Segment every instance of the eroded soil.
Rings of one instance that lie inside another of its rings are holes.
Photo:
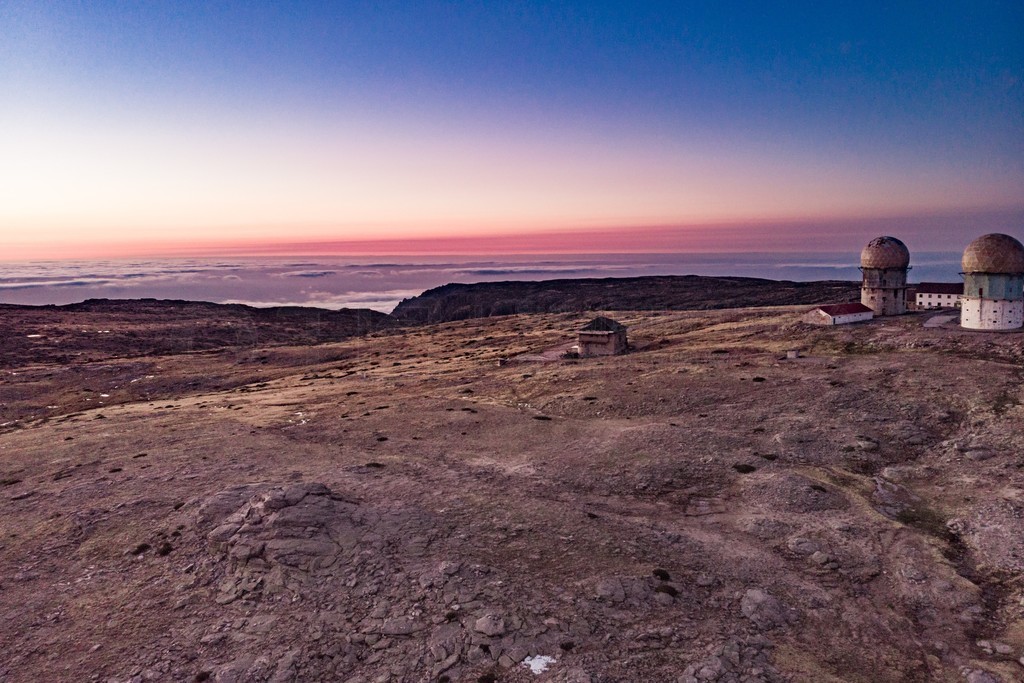
[[[536,362],[514,359],[564,343],[586,319],[576,315],[513,316],[383,332],[338,343],[268,348],[250,345],[149,356],[115,353],[39,360],[27,352],[4,365],[0,395],[0,678],[7,681],[564,681],[850,681],[1017,681],[1024,675],[1024,526],[1023,334],[972,334],[953,327],[923,328],[923,314],[846,328],[813,328],[797,323],[798,308],[610,314],[629,325],[633,352],[615,358]]]

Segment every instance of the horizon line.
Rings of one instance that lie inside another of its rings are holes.
[[[953,210],[853,217],[771,219],[706,222],[522,230],[481,235],[459,233],[334,239],[321,237],[209,239],[204,241],[152,240],[65,242],[58,246],[28,242],[8,243],[4,261],[73,260],[103,258],[174,258],[232,256],[300,256],[331,255],[370,256],[450,256],[596,254],[820,253],[859,249],[877,234],[889,234],[911,242],[926,239],[940,247],[934,251],[953,251],[964,248],[974,236],[991,232],[1005,232],[1024,238],[1024,205],[1016,207]],[[816,228],[812,237],[805,231]]]

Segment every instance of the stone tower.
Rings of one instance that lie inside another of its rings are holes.
[[[964,279],[964,293],[961,306],[961,326],[968,329],[987,330],[1000,330],[1015,329],[1024,326],[1024,245],[1013,237],[1003,234],[988,234],[975,239],[963,253],[962,264]]]
[[[906,307],[907,272],[909,268],[909,250],[901,240],[887,235],[873,239],[861,252],[862,287],[861,292],[861,303],[873,310],[876,316],[887,316],[905,314]]]

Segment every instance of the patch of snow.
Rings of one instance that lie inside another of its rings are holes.
[[[27,335],[27,338],[40,338],[44,335],[38,334],[31,334]]]
[[[522,665],[529,668],[533,674],[540,674],[546,671],[550,666],[556,662],[555,658],[547,655],[539,655],[535,656],[528,656],[523,660]]]
[[[103,398],[109,397],[109,394],[100,394],[100,397]]]

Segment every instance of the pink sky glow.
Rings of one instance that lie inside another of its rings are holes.
[[[1008,209],[925,213],[853,218],[802,218],[790,220],[738,221],[667,225],[621,226],[513,231],[507,229],[486,234],[439,230],[435,237],[418,233],[396,236],[341,239],[272,237],[231,239],[208,238],[148,240],[127,238],[117,241],[62,241],[45,244],[27,242],[8,244],[4,260],[186,256],[364,255],[629,253],[822,252],[857,249],[867,240],[879,234],[895,234],[917,250],[959,250],[975,236],[991,231],[1020,235],[1024,209]]]

